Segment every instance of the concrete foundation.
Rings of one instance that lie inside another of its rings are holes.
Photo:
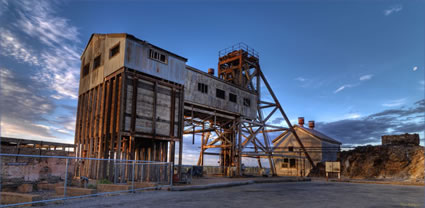
[[[41,197],[38,195],[24,194],[20,193],[4,192],[0,192],[1,194],[1,204],[14,204],[19,203],[32,202],[41,200]],[[25,206],[31,206],[31,204],[27,205]]]
[[[66,197],[67,196],[77,196],[86,195],[95,194],[97,193],[95,189],[78,188],[74,187],[67,187]],[[62,196],[64,195],[64,187],[62,186],[58,187],[56,187],[55,190],[57,195]]]
[[[37,189],[40,190],[55,190],[56,187],[63,187],[64,185],[64,183],[57,183],[53,184],[45,183],[41,183],[37,184]]]
[[[98,192],[114,192],[118,191],[131,190],[131,185],[125,185],[109,184],[98,184],[97,187]],[[136,186],[135,187],[136,189]]]
[[[23,184],[19,186],[18,185],[17,191],[21,193],[29,193],[33,191],[33,184]]]

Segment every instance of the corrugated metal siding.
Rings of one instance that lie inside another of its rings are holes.
[[[152,134],[153,119],[154,89],[154,83],[149,81],[138,79],[136,114],[136,119],[135,128],[137,132],[148,134]],[[170,134],[171,101],[171,88],[165,86],[157,85],[158,90],[156,102],[156,135],[169,136]],[[132,78],[130,78],[127,87],[127,99],[125,111],[126,114],[125,119],[124,131],[130,131],[132,106],[133,94]],[[174,137],[178,137],[178,123],[179,95],[179,90],[176,93],[175,105],[174,130]]]
[[[184,84],[186,76],[185,62],[180,59],[176,58],[169,54],[167,54],[168,58],[168,63],[166,64],[153,60],[149,58],[149,49],[152,48],[148,45],[144,45],[140,43],[133,40],[127,39],[126,43],[125,66],[132,69],[154,76],[180,84]]]
[[[104,55],[105,59],[104,64],[104,77],[106,77],[124,66],[124,62],[125,46],[126,39],[123,37],[109,37],[107,35],[105,41],[104,46],[105,44]],[[109,52],[112,47],[119,43],[120,45],[120,50],[118,54],[113,57],[109,58]]]
[[[185,101],[212,107],[213,108],[220,109],[242,115],[249,118],[256,118],[257,97],[256,95],[240,89],[223,81],[212,78],[206,74],[189,69],[188,68],[186,73],[185,92]],[[202,83],[208,85],[208,93],[203,93],[198,90],[198,83]],[[225,91],[225,99],[217,98],[216,95],[216,90],[217,88]],[[229,93],[237,94],[237,103],[229,101]],[[251,103],[250,107],[244,106],[243,103],[243,98],[249,98]]]
[[[82,61],[80,71],[80,76],[79,95],[80,95],[97,86],[102,83],[105,77],[123,67],[123,63],[124,45],[124,38],[113,38],[103,35],[94,35],[85,52],[82,56]],[[120,53],[113,57],[114,58],[109,59],[109,51],[116,43],[120,42]],[[85,65],[90,62],[90,71],[88,75],[82,78],[82,70]],[[101,62],[100,67],[94,69],[94,59],[99,55],[101,55]]]

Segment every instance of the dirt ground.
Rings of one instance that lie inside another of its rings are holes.
[[[361,146],[349,151],[345,151],[341,152],[341,167],[342,175],[354,179],[392,180],[397,181],[424,182],[424,147],[420,146],[402,145],[380,145],[376,146]]]
[[[68,200],[63,204],[52,204],[42,207],[63,207],[67,208],[82,207],[178,207],[194,207],[198,208],[217,207],[317,207],[409,207],[424,207],[424,187],[416,186],[411,186],[379,184],[364,184],[337,182],[311,181],[311,182],[270,183],[246,185],[227,188],[211,189],[207,190],[174,192],[164,191],[153,191],[130,194],[124,194],[116,196],[107,196],[93,197],[82,199]]]
[[[190,184],[179,184],[180,186],[185,185],[183,186],[190,185],[203,185],[219,183],[224,183],[242,181],[254,180],[257,181],[265,181],[282,180],[286,179],[291,180],[296,180],[299,178],[290,176],[286,177],[282,176],[280,177],[244,177],[236,178],[238,177],[230,178],[219,176],[205,176],[200,178],[196,177],[192,178],[192,183]],[[302,179],[301,177],[298,179]]]

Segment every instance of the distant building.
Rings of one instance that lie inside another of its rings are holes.
[[[291,131],[287,131],[287,132],[274,140],[273,139],[274,157],[273,156],[277,175],[282,176],[307,176],[312,168],[308,161],[303,153],[302,149]],[[338,153],[340,150],[341,142],[334,139],[314,129],[314,121],[309,121],[309,128],[304,127],[304,118],[300,117],[298,125],[294,125],[294,128],[303,145],[315,164],[316,166],[318,162],[332,161],[336,161]]]
[[[396,135],[385,135],[381,137],[382,141],[382,145],[410,145],[419,146],[420,141],[419,134],[412,134],[404,133],[406,134]]]

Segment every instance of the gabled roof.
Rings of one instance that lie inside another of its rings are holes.
[[[341,145],[342,143],[320,132],[314,129],[308,128],[301,126],[295,125],[293,126],[296,132],[297,131],[302,131],[322,141],[324,141],[330,143],[337,144]],[[284,138],[287,134],[292,133],[292,132],[288,130],[282,137],[279,138]],[[281,139],[277,139],[272,141],[274,143],[278,142]]]
[[[142,44],[146,44],[151,46],[155,48],[166,52],[178,58],[182,59],[186,62],[187,62],[187,58],[185,58],[169,51],[154,45],[148,42],[137,38],[133,35],[126,33],[106,33],[108,34],[93,33],[90,38],[86,45],[85,49],[84,49],[82,54],[84,54],[93,37],[96,35],[101,36],[119,37],[128,38],[134,40]]]

